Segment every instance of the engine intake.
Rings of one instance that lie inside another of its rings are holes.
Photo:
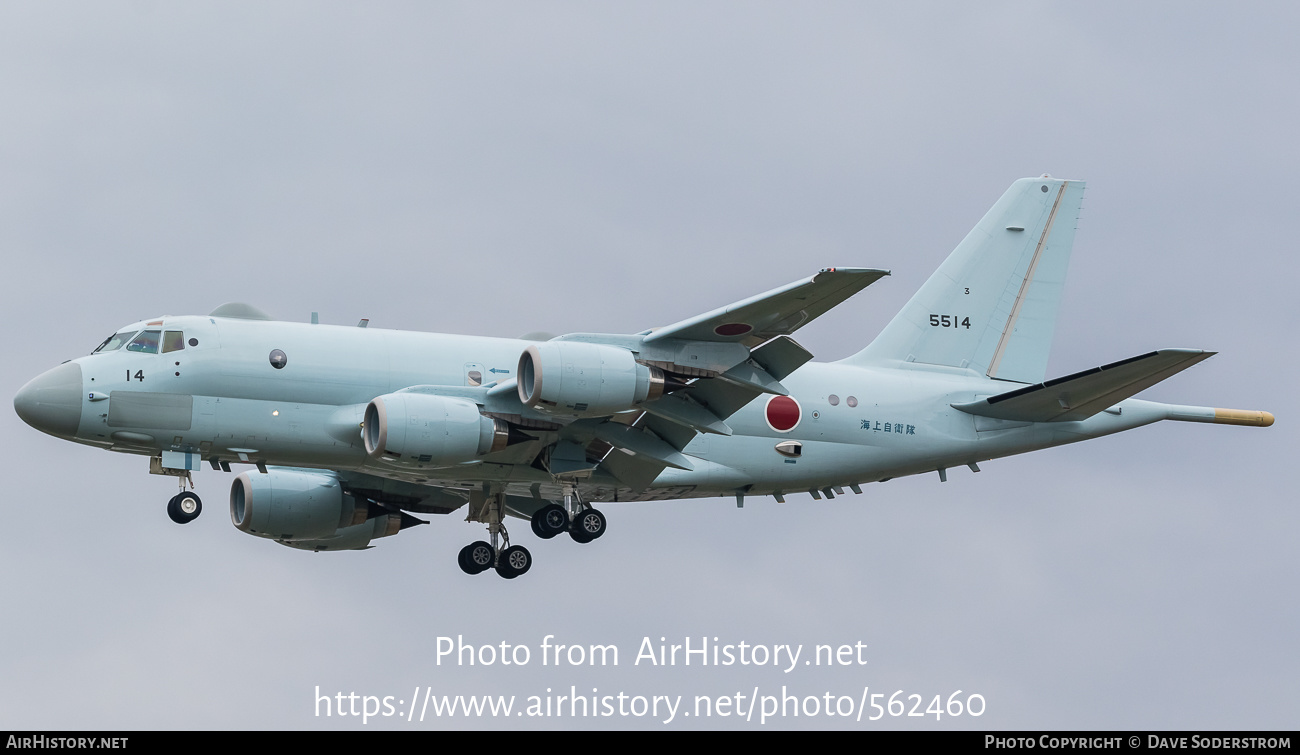
[[[249,534],[274,540],[290,547],[316,551],[366,548],[372,540],[392,535],[409,526],[424,522],[404,513],[387,510],[344,493],[337,479],[328,474],[272,468],[265,474],[242,473],[233,482],[230,497],[231,520],[237,528]]]

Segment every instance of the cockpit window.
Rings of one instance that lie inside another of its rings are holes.
[[[183,331],[165,331],[162,344],[162,352],[166,353],[181,350],[185,348],[185,343]]]
[[[148,353],[154,354],[158,353],[161,331],[155,330],[147,330],[142,332],[133,340],[127,345],[126,350],[131,352]]]
[[[115,333],[107,339],[97,348],[91,354],[113,351],[119,349],[133,337],[139,331],[131,330]]]

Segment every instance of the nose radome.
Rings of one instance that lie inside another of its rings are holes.
[[[74,362],[68,362],[43,373],[26,384],[14,397],[14,407],[17,414],[32,427],[55,436],[74,436],[80,424],[83,396],[82,371],[80,365]]]

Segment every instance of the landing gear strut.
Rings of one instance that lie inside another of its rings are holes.
[[[202,508],[201,500],[193,491],[193,483],[189,472],[185,471],[183,475],[179,475],[179,483],[182,491],[170,499],[167,505],[167,512],[172,521],[178,524],[186,524],[194,520],[201,514]],[[185,489],[188,482],[190,490]]]
[[[564,489],[565,502],[564,507],[568,515],[569,523],[568,531],[571,538],[577,543],[588,543],[602,536],[606,529],[606,518],[600,511],[594,508],[588,503],[581,500],[576,488],[567,484]]]
[[[531,553],[521,545],[510,545],[508,532],[503,523],[505,494],[503,490],[483,490],[472,493],[467,520],[487,523],[490,542],[478,541],[467,546],[461,550],[458,559],[461,569],[468,574],[477,574],[493,567],[502,578],[513,579],[525,573],[532,567]]]
[[[461,549],[457,561],[464,572],[472,575],[494,568],[502,578],[512,579],[526,573],[532,566],[531,553],[522,546],[510,544],[509,536],[502,521],[505,508],[505,494],[503,489],[485,486],[482,490],[472,491],[467,521],[483,522],[487,525],[490,541],[477,541]],[[606,529],[606,518],[601,512],[580,499],[575,486],[565,483],[564,488],[564,504],[550,503],[537,510],[531,518],[531,529],[540,539],[551,539],[566,531],[575,542],[587,543],[602,536]]]

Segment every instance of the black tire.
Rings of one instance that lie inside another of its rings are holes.
[[[584,544],[590,542],[592,538],[588,536],[586,532],[575,526],[570,529],[568,533],[573,541]]]
[[[540,538],[547,539],[553,538],[569,528],[569,516],[563,507],[553,503],[542,507],[532,516],[533,530]]]
[[[580,542],[589,542],[602,536],[606,529],[606,518],[598,509],[590,508],[579,513],[572,525],[571,533],[581,533],[583,539],[579,539],[575,534],[574,539]]]
[[[462,570],[471,575],[478,574],[493,566],[495,555],[491,545],[482,541],[477,541],[464,547],[461,551],[458,560]]]
[[[524,546],[514,545],[503,551],[496,567],[498,573],[502,578],[512,579],[526,573],[531,568],[532,562],[531,554]]]
[[[170,499],[167,505],[167,512],[172,521],[178,524],[186,524],[197,518],[201,514],[202,508],[201,499],[192,492],[187,491],[177,495]]]

